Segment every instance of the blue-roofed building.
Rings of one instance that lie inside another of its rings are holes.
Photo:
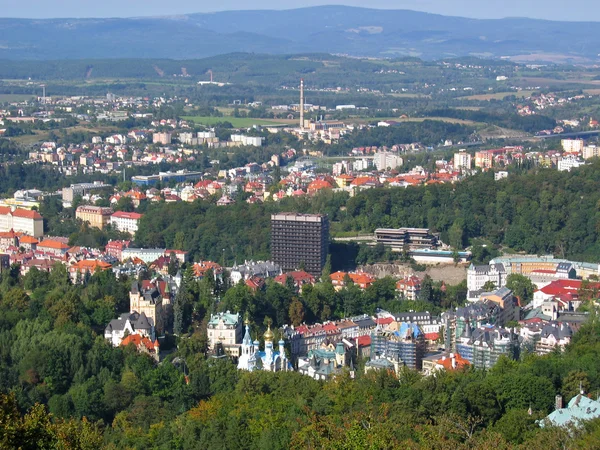
[[[588,398],[582,392],[571,399],[567,407],[563,408],[558,407],[554,412],[547,416],[545,420],[539,422],[541,427],[544,427],[548,423],[554,426],[565,427],[572,425],[576,426],[580,425],[582,421],[595,419],[600,417],[600,401]]]
[[[385,357],[393,361],[397,361],[402,365],[418,370],[422,370],[422,360],[426,352],[427,346],[423,333],[418,324],[414,323],[402,322],[399,327],[398,331],[384,331],[377,329],[371,336],[371,357],[373,360]]]

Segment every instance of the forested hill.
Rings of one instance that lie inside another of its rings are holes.
[[[339,6],[321,6],[294,10],[272,11],[233,11],[163,17],[116,19],[50,19],[46,20],[0,19],[0,58],[24,59],[103,58],[165,58],[188,59],[234,52],[280,53],[309,52],[343,53],[358,56],[419,56],[430,60],[449,56],[486,55],[493,57],[527,54],[580,57],[596,60],[600,41],[596,24],[591,22],[571,23],[524,19],[479,20],[402,10],[380,10]]]
[[[518,174],[511,174],[507,179],[496,182],[492,173],[476,175],[456,184],[436,184],[418,187],[366,190],[351,198],[346,194],[325,193],[314,199],[286,199],[278,203],[269,202],[261,205],[249,205],[243,202],[224,208],[205,202],[152,205],[141,221],[137,240],[141,245],[175,248],[179,246],[197,259],[221,260],[223,248],[229,261],[269,258],[269,219],[272,211],[327,212],[333,222],[333,229],[339,231],[373,232],[376,227],[427,227],[442,234],[442,240],[460,249],[478,238],[485,238],[493,244],[532,254],[549,254],[592,262],[600,261],[600,161],[571,172],[559,172],[554,169],[534,169]]]

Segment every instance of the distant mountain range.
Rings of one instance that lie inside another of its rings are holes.
[[[600,60],[600,24],[593,22],[559,22],[520,18],[509,18],[497,20],[483,20],[444,16],[404,10],[382,10],[337,6],[324,6],[280,11],[264,10],[190,14],[181,16],[110,19],[0,19],[0,59],[38,59],[121,58],[158,58],[193,59],[234,52],[285,54],[312,52],[345,54],[353,56],[384,57],[417,56],[426,60],[460,56],[509,57],[522,60],[568,62],[592,62]]]

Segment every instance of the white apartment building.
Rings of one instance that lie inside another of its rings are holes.
[[[567,157],[565,157],[561,158],[558,162],[558,171],[571,171],[571,169],[580,167],[586,164],[585,163],[585,162],[575,157],[571,156]]]
[[[7,232],[11,230],[24,233],[38,238],[44,236],[43,225],[43,218],[37,211],[11,207],[0,206],[0,232]]]
[[[582,156],[585,160],[600,156],[600,148],[595,145],[589,145],[583,147]]]
[[[399,156],[395,154],[387,152],[379,152],[374,155],[373,163],[377,170],[381,171],[389,169],[395,169],[403,164],[403,159]]]
[[[110,222],[113,227],[119,231],[129,233],[133,235],[137,232],[139,220],[143,217],[143,215],[135,212],[130,212],[118,211],[111,215]]]
[[[565,152],[574,153],[581,153],[583,150],[584,145],[584,141],[581,139],[562,139],[561,142],[562,147]]]
[[[505,286],[508,274],[503,264],[498,263],[496,264],[484,265],[476,266],[472,264],[468,269],[467,274],[467,299],[470,301],[478,301],[484,285],[488,282],[494,283],[495,288],[499,289]]]
[[[239,143],[240,145],[247,146],[254,146],[259,147],[263,145],[264,137],[255,137],[243,135],[231,135],[231,141],[235,143]]]
[[[154,133],[153,136],[153,143],[158,143],[162,145],[167,145],[171,144],[171,140],[172,136],[171,133],[165,132],[162,132],[158,133]]]
[[[472,164],[472,156],[468,153],[467,153],[465,149],[461,149],[459,152],[454,154],[454,159],[453,166],[455,170],[466,169],[470,169]]]

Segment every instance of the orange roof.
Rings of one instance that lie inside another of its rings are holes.
[[[12,216],[31,219],[40,220],[43,218],[37,211],[18,208],[16,208],[13,212],[10,207],[0,207],[0,215],[5,215],[12,214]]]
[[[351,185],[355,186],[359,186],[364,185],[370,183],[379,184],[378,180],[372,177],[362,176],[364,177],[358,177],[354,179],[351,183]]]
[[[454,370],[469,366],[472,364],[467,360],[457,353],[453,353],[454,357],[455,358],[449,357],[445,357],[440,359],[436,361],[436,364],[441,365],[444,369],[449,370]],[[452,363],[453,359],[455,360],[455,368]]]
[[[136,347],[140,347],[140,345],[144,345],[148,350],[156,350],[159,346],[158,339],[153,342],[147,337],[143,337],[138,334],[131,334],[124,338],[121,343],[121,346],[126,346],[133,343]]]
[[[39,242],[36,238],[28,235],[25,235],[20,238],[19,239],[19,243],[22,244],[38,244]]]
[[[80,270],[93,270],[91,271],[100,270],[105,270],[110,268],[113,266],[110,264],[102,261],[94,260],[81,260],[71,266],[73,268]]]
[[[331,189],[332,185],[327,181],[319,179],[312,182],[308,185],[308,190],[310,191],[314,191],[324,189]]]
[[[63,243],[55,240],[48,239],[44,239],[41,243],[39,243],[38,247],[42,247],[56,249],[66,250],[70,248],[69,245]]]

